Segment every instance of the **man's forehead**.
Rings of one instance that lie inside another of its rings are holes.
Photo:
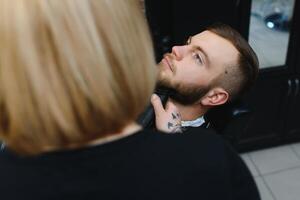
[[[232,43],[226,39],[210,31],[207,31],[207,30],[200,33],[193,36],[192,35],[191,41],[192,45],[200,46],[208,55],[214,63],[225,63],[234,62],[234,60],[236,60],[238,55],[238,51]]]
[[[199,46],[208,52],[212,51],[211,50],[215,53],[222,51],[221,53],[231,52],[233,54],[238,54],[238,51],[232,43],[228,40],[210,31],[207,31],[207,30],[192,36],[191,41],[192,44],[195,45]]]
[[[206,42],[215,41],[220,41],[225,40],[222,42],[226,42],[225,41],[230,43],[230,42],[218,35],[210,31],[206,30],[204,31],[192,36],[192,38],[195,42],[199,41],[197,40]]]
[[[192,36],[195,37],[204,36],[205,35],[213,33],[207,30],[206,30],[204,31],[203,31]]]

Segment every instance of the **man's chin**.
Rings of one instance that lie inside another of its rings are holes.
[[[173,88],[170,79],[171,81],[172,76],[171,78],[171,74],[170,74],[165,70],[160,70],[158,74],[157,81],[157,85],[159,85],[165,87]]]
[[[165,73],[160,71],[158,77],[158,79],[156,85],[158,87],[162,87],[171,89],[175,89],[173,85],[171,84],[169,80],[170,80],[170,78]]]

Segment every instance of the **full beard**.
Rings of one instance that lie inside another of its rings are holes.
[[[201,99],[209,91],[209,87],[201,87],[201,88],[198,86],[179,84],[181,83],[176,84],[172,84],[169,80],[165,79],[161,79],[159,78],[157,83],[157,87],[160,88],[162,87],[170,90],[171,91],[169,97],[173,99],[175,101],[183,105],[191,105],[195,103]]]

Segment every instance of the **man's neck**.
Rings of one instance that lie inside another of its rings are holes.
[[[177,107],[179,112],[181,116],[182,121],[191,121],[196,119],[202,116],[206,113],[208,109],[204,108],[199,104],[187,105],[183,105],[179,103],[172,100],[171,100],[176,106]]]

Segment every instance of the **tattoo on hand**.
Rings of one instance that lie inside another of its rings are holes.
[[[177,126],[179,127],[175,127],[175,128],[172,132],[178,133],[182,133],[183,131],[181,126]]]
[[[171,129],[173,127],[173,123],[169,122],[168,123],[168,129]]]
[[[177,118],[175,114],[173,112],[172,115],[173,119],[176,119]]]
[[[169,122],[168,123],[168,129],[173,133],[177,132],[178,133],[182,133],[181,124],[179,121],[178,123],[174,125],[173,123]]]

